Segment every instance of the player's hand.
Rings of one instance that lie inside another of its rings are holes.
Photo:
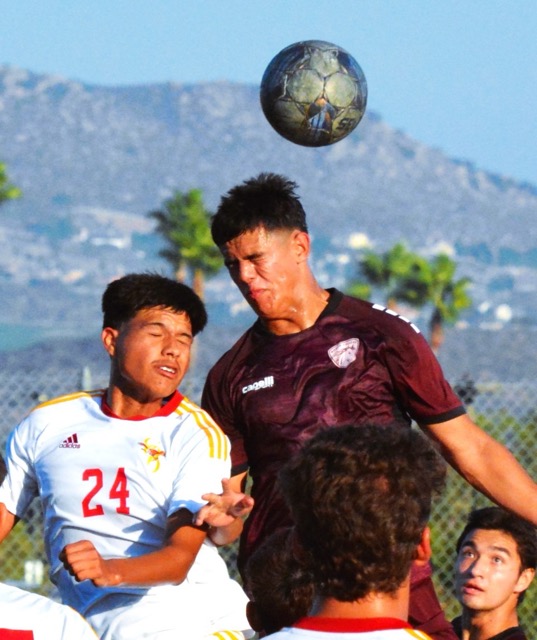
[[[210,493],[202,495],[202,499],[207,501],[207,504],[202,507],[197,513],[194,520],[194,524],[198,526],[205,524],[215,527],[224,527],[233,523],[237,518],[246,517],[251,511],[254,505],[254,501],[252,497],[244,493],[234,491],[230,486],[230,479],[222,479],[222,486],[223,492],[219,494]]]
[[[107,568],[107,563],[96,549],[92,542],[85,540],[65,545],[59,556],[66,570],[79,582],[88,579],[92,581],[95,586],[114,586],[118,584],[116,576]]]

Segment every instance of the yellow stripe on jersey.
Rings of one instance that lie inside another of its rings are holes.
[[[191,415],[200,429],[205,433],[209,442],[209,456],[221,459],[227,459],[229,455],[229,444],[227,438],[221,429],[207,413],[197,405],[184,396],[183,399],[175,411],[180,415],[187,413]]]
[[[432,640],[430,636],[425,633],[418,630],[405,629],[407,630],[404,631],[407,631],[410,636],[412,636],[418,640]]]
[[[102,396],[104,392],[104,388],[92,391],[81,391],[56,397],[45,401],[34,407],[31,411],[44,407],[50,406],[73,400],[78,398],[85,397],[93,397]]]
[[[222,631],[211,634],[210,638],[214,638],[220,640],[245,640],[245,637],[243,633],[239,631],[233,631],[225,630],[227,631]]]

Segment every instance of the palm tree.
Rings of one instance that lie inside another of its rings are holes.
[[[462,311],[472,306],[472,300],[467,290],[471,284],[471,278],[465,277],[455,280],[456,262],[445,254],[439,254],[428,261],[422,258],[417,262],[410,276],[402,280],[401,285],[407,293],[406,301],[419,308],[429,304],[433,307],[429,323],[430,337],[430,345],[434,352],[438,351],[444,341],[444,325],[453,323],[459,318]]]
[[[22,193],[17,187],[10,183],[7,175],[5,162],[0,162],[0,204],[7,200],[14,199],[21,197]]]
[[[193,189],[185,193],[176,191],[171,198],[164,201],[162,209],[149,212],[148,216],[157,220],[156,231],[163,236],[167,246],[158,253],[167,260],[173,269],[177,280],[183,283],[187,278],[187,273],[191,275],[192,288],[203,299],[205,278],[216,274],[221,268],[223,264],[221,255],[217,247],[213,243],[210,231],[210,212],[204,207],[202,191],[198,189]]]
[[[414,267],[418,256],[409,251],[403,243],[398,243],[381,255],[369,250],[365,252],[359,264],[360,273],[366,282],[359,281],[352,283],[348,289],[348,294],[363,298],[370,298],[372,288],[382,289],[386,294],[386,304],[388,308],[394,309],[399,301],[405,300],[405,292],[400,289],[403,278],[407,277]]]
[[[473,304],[467,290],[472,280],[466,277],[455,280],[456,263],[447,254],[440,254],[429,260],[408,250],[403,243],[399,243],[384,253],[379,255],[369,250],[360,261],[361,274],[368,284],[354,283],[347,291],[356,296],[360,286],[364,290],[369,285],[386,291],[387,307],[394,309],[398,303],[404,302],[418,309],[430,304],[432,311],[429,323],[431,347],[436,353],[444,341],[444,324],[455,322],[463,310],[468,308]]]

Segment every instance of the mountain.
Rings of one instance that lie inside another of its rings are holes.
[[[126,87],[102,87],[6,66],[0,67],[0,160],[7,162],[10,179],[22,189],[25,196],[0,208],[0,294],[6,303],[0,307],[0,325],[5,335],[15,335],[18,325],[35,337],[78,337],[98,331],[100,294],[109,279],[131,270],[168,270],[158,254],[161,243],[146,215],[174,191],[202,188],[207,205],[214,210],[221,195],[233,185],[264,170],[284,173],[298,183],[314,240],[314,267],[322,283],[343,286],[354,273],[356,253],[349,245],[349,239],[363,233],[380,251],[404,239],[412,249],[430,253],[447,244],[455,253],[460,275],[469,275],[474,281],[475,310],[466,317],[467,326],[494,328],[505,325],[505,316],[519,332],[537,323],[537,237],[531,233],[537,210],[537,187],[478,169],[470,162],[449,158],[389,126],[371,110],[352,134],[335,145],[314,149],[296,146],[279,137],[266,122],[259,106],[258,87],[227,82],[189,85],[171,83]],[[224,274],[209,283],[208,294],[210,317],[233,333],[249,322],[237,295]],[[507,306],[507,315],[497,312]]]

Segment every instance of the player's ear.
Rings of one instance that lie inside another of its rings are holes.
[[[531,568],[526,568],[528,569],[523,570],[520,575],[518,580],[515,586],[514,592],[519,594],[526,590],[529,586],[534,578],[535,574],[535,569]]]
[[[298,230],[294,230],[291,237],[296,256],[298,262],[302,262],[307,260],[309,256],[310,252],[311,243],[309,234],[307,232]]]
[[[101,339],[105,349],[110,357],[114,357],[116,344],[118,334],[118,330],[111,327],[104,327],[101,334]]]
[[[417,566],[422,566],[426,564],[430,559],[432,555],[431,542],[431,533],[429,528],[427,525],[422,532],[420,541],[416,549],[414,563]]]

